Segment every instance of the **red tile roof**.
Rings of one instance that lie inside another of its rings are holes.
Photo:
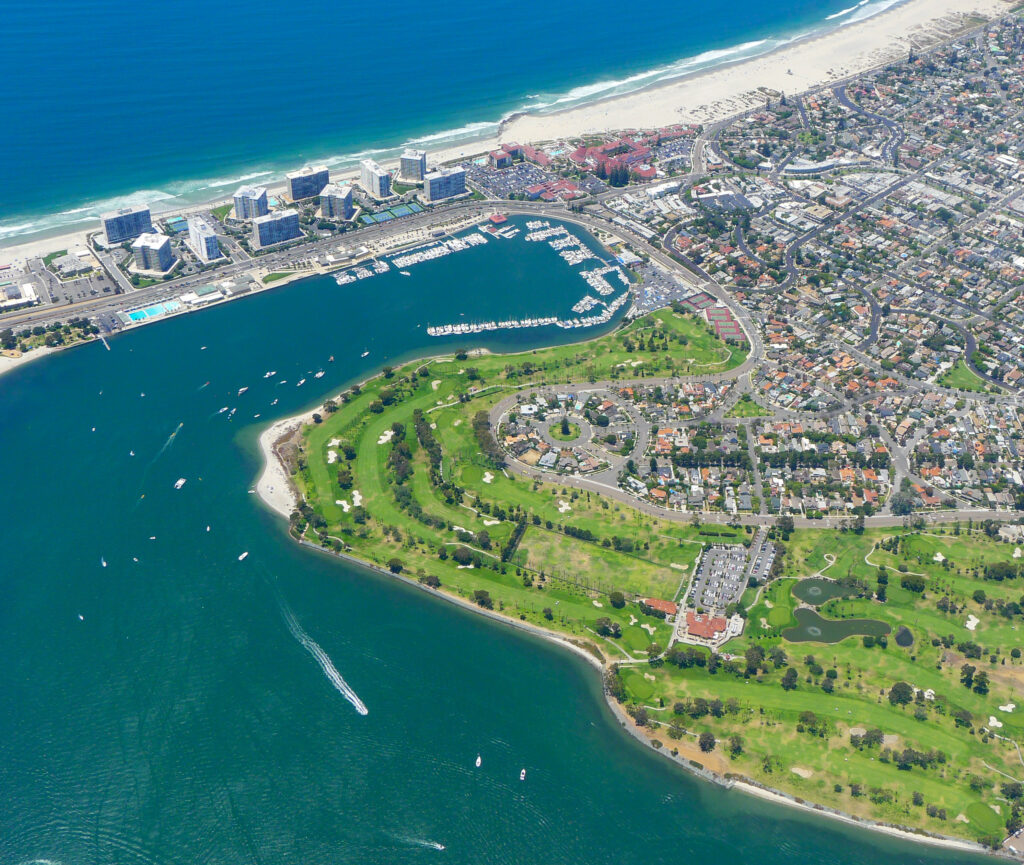
[[[704,639],[713,639],[716,634],[726,631],[727,623],[726,618],[698,614],[688,610],[686,620],[689,634]]]
[[[643,601],[649,607],[664,612],[668,615],[675,615],[677,611],[677,607],[673,602],[665,600],[652,598],[648,598]]]

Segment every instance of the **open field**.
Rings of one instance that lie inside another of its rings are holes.
[[[946,387],[975,392],[986,392],[988,388],[986,382],[969,369],[963,360],[959,360],[955,365],[938,379],[939,384]]]
[[[745,418],[758,417],[770,415],[769,411],[765,409],[753,400],[748,394],[744,394],[730,410],[726,413],[726,417],[735,418]]]

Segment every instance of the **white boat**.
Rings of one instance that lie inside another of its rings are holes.
[[[107,563],[105,560],[105,558],[101,557],[101,566],[105,568],[106,566],[107,568]]]
[[[238,561],[242,561],[246,559],[248,555],[248,551],[242,553],[242,554],[238,556]]]
[[[305,383],[306,379],[302,378],[297,382],[296,387],[300,387]]]
[[[314,378],[318,379],[324,377],[325,373],[322,369],[315,374]]]
[[[186,478],[179,478],[174,485],[174,489],[179,490],[187,483]]]
[[[278,399],[276,397],[275,400],[272,401],[271,406],[275,405],[278,403]]]
[[[228,419],[231,419],[236,412],[238,408],[232,408],[228,415]]]
[[[84,621],[84,616],[81,614],[79,614],[78,617],[80,621]]]
[[[407,277],[412,275],[409,271],[401,270],[403,271],[399,271],[400,275]]]
[[[521,781],[525,781],[526,777],[526,772],[525,768],[523,768],[520,773],[520,779]]]
[[[206,530],[208,532],[210,532],[211,529],[209,525],[207,525]]]
[[[227,406],[224,407],[222,407],[218,412],[218,414],[221,414],[229,410]]]
[[[246,386],[239,389],[238,394],[239,396],[246,392],[249,388]]]
[[[370,351],[365,351],[359,356],[362,358],[364,358],[368,356],[369,352]]]
[[[130,451],[130,456],[134,457],[135,455],[134,449]]]
[[[480,767],[482,762],[482,758],[479,754],[477,755],[475,763],[476,767]]]

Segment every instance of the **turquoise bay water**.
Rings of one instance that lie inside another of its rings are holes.
[[[696,781],[623,734],[607,712],[595,673],[580,659],[398,583],[296,545],[248,490],[260,468],[255,443],[263,422],[294,412],[387,362],[440,349],[417,323],[564,311],[581,296],[584,284],[543,245],[501,242],[413,268],[413,277],[385,276],[342,288],[323,277],[124,334],[107,351],[98,343],[43,359],[0,379],[0,471],[6,494],[0,544],[0,865],[46,860],[63,865],[206,863],[672,863],[705,859],[743,863],[965,863],[974,859],[892,840],[780,808]],[[360,716],[285,623],[286,607],[370,711]],[[475,342],[496,349],[527,348],[562,334],[521,331]],[[230,423],[220,407],[239,408]]]
[[[367,154],[387,153],[411,140],[430,149],[496,132],[500,119],[521,110],[553,111],[637,88],[776,47],[797,36],[849,23],[895,4],[897,0],[653,0],[638,10],[610,0],[546,5],[541,11],[511,0],[478,3],[459,0],[434,8],[409,0],[388,3],[314,2],[284,6],[273,0],[250,0],[244,4],[183,0],[173,4],[99,0],[15,0],[4,5],[0,79],[4,151],[0,166],[0,241],[94,225],[96,214],[117,205],[143,201],[163,208],[228,196],[245,179],[264,182],[310,160],[325,160],[335,168],[350,167]]]

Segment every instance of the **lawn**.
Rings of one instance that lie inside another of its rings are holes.
[[[734,406],[726,413],[726,417],[735,418],[746,418],[766,416],[771,413],[761,406],[752,399],[749,394],[744,394]]]
[[[963,359],[959,359],[955,365],[938,379],[938,384],[946,387],[973,392],[985,392],[989,389],[987,383],[971,370],[967,366]]]
[[[264,284],[269,284],[282,279],[293,275],[293,272],[273,272],[266,275],[261,279]]]
[[[211,214],[220,221],[224,220],[228,214],[232,210],[233,204],[229,203],[230,204],[225,204],[212,209]]]
[[[558,441],[569,442],[576,440],[580,436],[581,430],[579,424],[568,422],[564,424],[560,423],[553,424],[549,429],[549,434]]]

